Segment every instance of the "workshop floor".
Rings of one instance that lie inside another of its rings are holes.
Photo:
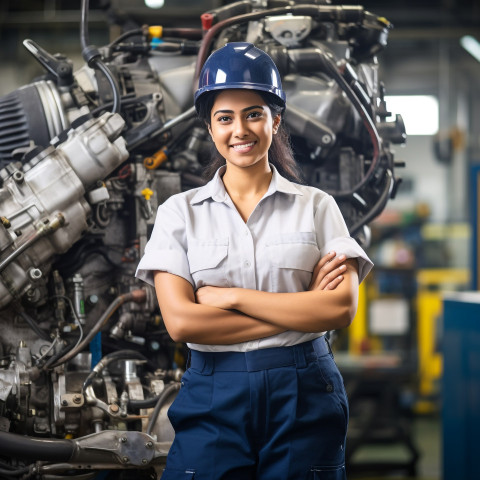
[[[415,418],[413,428],[413,440],[420,453],[420,457],[417,465],[417,477],[412,477],[417,480],[441,480],[442,476],[441,419],[437,416],[433,417],[421,417]],[[402,461],[408,458],[404,447],[400,445],[382,445],[378,446],[365,446],[355,453],[353,460],[361,462],[362,461]],[[376,475],[374,473],[366,474],[348,474],[349,480],[357,479],[366,480],[410,480],[413,478],[406,476],[405,472],[392,472],[387,474],[383,473]]]

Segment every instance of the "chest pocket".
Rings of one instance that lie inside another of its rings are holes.
[[[317,245],[315,232],[293,232],[275,236],[267,241],[266,245],[266,249],[270,264],[271,284],[272,291],[303,291],[307,289],[310,283],[313,270],[320,257],[320,251]]]
[[[189,244],[187,255],[189,263],[190,272],[195,283],[195,289],[208,285],[222,287],[230,287],[227,276],[228,238],[200,239],[192,240]]]

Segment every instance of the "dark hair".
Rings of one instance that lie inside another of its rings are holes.
[[[304,183],[301,171],[294,157],[290,142],[290,137],[284,126],[282,119],[276,134],[273,136],[271,145],[268,152],[268,158],[270,163],[272,163],[281,175],[290,180],[299,183]],[[211,126],[211,111],[217,95],[221,91],[213,91],[202,95],[201,100],[197,105],[199,118]],[[212,155],[212,159],[208,163],[204,169],[203,175],[206,180],[210,180],[214,175],[218,168],[225,164],[225,161],[213,144]],[[272,116],[283,115],[284,108],[276,100],[275,95],[257,90],[253,90],[260,95],[272,112]]]

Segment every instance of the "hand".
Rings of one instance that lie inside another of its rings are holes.
[[[199,304],[207,305],[227,310],[233,309],[233,288],[226,288],[220,287],[206,286],[198,289],[195,294],[196,298],[196,302]]]
[[[347,268],[345,264],[346,258],[343,254],[337,257],[335,252],[330,252],[323,257],[322,257],[315,267],[312,276],[312,280],[309,287],[309,290],[334,290],[343,280],[343,273],[345,273]]]

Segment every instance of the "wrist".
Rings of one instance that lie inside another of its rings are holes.
[[[241,300],[241,289],[237,287],[234,287],[230,288],[230,300],[229,298],[230,305],[230,309],[234,310],[238,310],[240,306]]]

